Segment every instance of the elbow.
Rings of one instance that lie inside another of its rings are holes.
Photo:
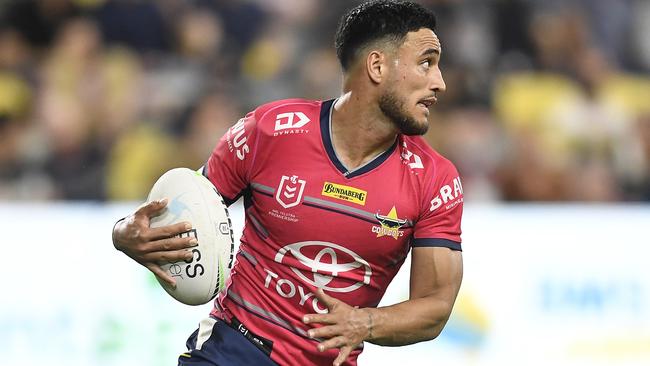
[[[446,313],[445,311],[443,316],[438,317],[431,319],[431,321],[424,325],[424,328],[422,334],[425,339],[422,340],[428,341],[435,339],[439,336],[447,323],[451,314],[451,308]]]
[[[424,332],[424,337],[423,341],[428,341],[436,339],[442,332],[443,329],[448,319],[444,319],[434,325],[427,327]]]

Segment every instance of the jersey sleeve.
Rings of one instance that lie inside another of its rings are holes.
[[[230,128],[221,138],[217,144],[203,169],[203,174],[212,182],[224,199],[227,205],[229,205],[237,201],[247,188],[249,184],[251,170],[254,158],[254,146],[256,138],[256,130],[257,124],[254,112],[250,112]]]
[[[455,250],[461,251],[461,223],[463,208],[463,193],[461,181],[457,170],[450,162],[445,160],[434,178],[434,184],[422,210],[421,216],[415,225],[413,239],[411,243],[411,247],[445,247]]]

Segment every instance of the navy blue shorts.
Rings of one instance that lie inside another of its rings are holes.
[[[239,366],[244,365],[267,366],[278,366],[275,362],[270,359],[268,346],[273,344],[267,340],[256,345],[249,339],[250,335],[246,329],[241,327],[235,329],[228,324],[221,320],[210,317],[201,321],[197,330],[188,338],[187,343],[188,352],[181,354],[178,360],[178,366],[190,365],[195,366]],[[245,333],[249,338],[245,337]]]

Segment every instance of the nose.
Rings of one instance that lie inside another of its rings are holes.
[[[436,67],[434,71],[432,74],[431,80],[430,89],[435,92],[444,92],[446,89],[446,84],[442,75],[442,73],[439,67]]]

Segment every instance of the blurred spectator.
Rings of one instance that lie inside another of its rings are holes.
[[[650,71],[650,37],[646,36],[650,33],[650,22],[646,21],[650,18],[650,1],[638,0],[634,2],[634,7],[631,15],[632,19],[629,21],[633,22],[629,26],[631,48],[630,53],[631,58],[630,63],[637,68],[646,72]]]
[[[9,72],[15,73],[24,77],[34,77],[31,75],[32,61],[32,53],[30,48],[21,34],[12,27],[0,27],[0,69]]]
[[[52,186],[47,178],[41,171],[38,158],[31,147],[32,141],[32,129],[28,119],[28,114],[33,102],[33,96],[26,82],[15,75],[5,72],[0,72],[0,199],[5,200],[33,199],[35,200],[52,198]]]
[[[4,22],[21,34],[28,42],[32,46],[39,48],[44,48],[50,46],[60,28],[72,17],[78,14],[78,10],[74,4],[68,0],[25,0],[17,1],[9,1],[5,7]]]
[[[172,167],[181,166],[175,151],[176,147],[173,139],[151,124],[145,123],[140,123],[119,138],[114,145],[108,157],[106,168],[106,188],[108,198],[119,200],[143,200],[158,177]]]
[[[102,88],[101,62],[102,52],[100,36],[94,23],[87,19],[78,18],[66,23],[60,32],[43,65],[41,80],[40,100],[37,106],[37,117],[47,137],[49,152],[46,162],[46,171],[57,184],[57,197],[64,199],[104,199],[103,174],[103,158],[102,153],[94,140],[96,117],[103,101]]]
[[[650,201],[650,112],[640,115],[637,121],[637,126],[640,139],[641,139],[642,145],[644,164],[645,168],[643,172],[644,173],[642,179],[634,184],[626,186],[632,194],[631,198],[634,199]]]
[[[95,13],[97,24],[103,35],[105,43],[109,45],[116,44],[128,47],[141,52],[156,51],[170,51],[170,32],[157,5],[151,1],[129,0],[114,0],[105,2],[99,6]]]
[[[204,165],[221,136],[225,134],[228,128],[239,120],[242,116],[236,100],[223,93],[211,93],[202,97],[183,114],[173,125],[173,135],[179,137],[178,141],[179,145],[177,149],[182,165],[197,168]]]
[[[470,201],[492,201],[501,199],[502,195],[497,184],[500,164],[506,159],[504,145],[506,137],[489,109],[482,107],[456,109],[448,113],[435,115],[436,122],[425,137],[429,140],[429,142],[445,156],[456,163],[463,180],[463,187],[466,199]]]

